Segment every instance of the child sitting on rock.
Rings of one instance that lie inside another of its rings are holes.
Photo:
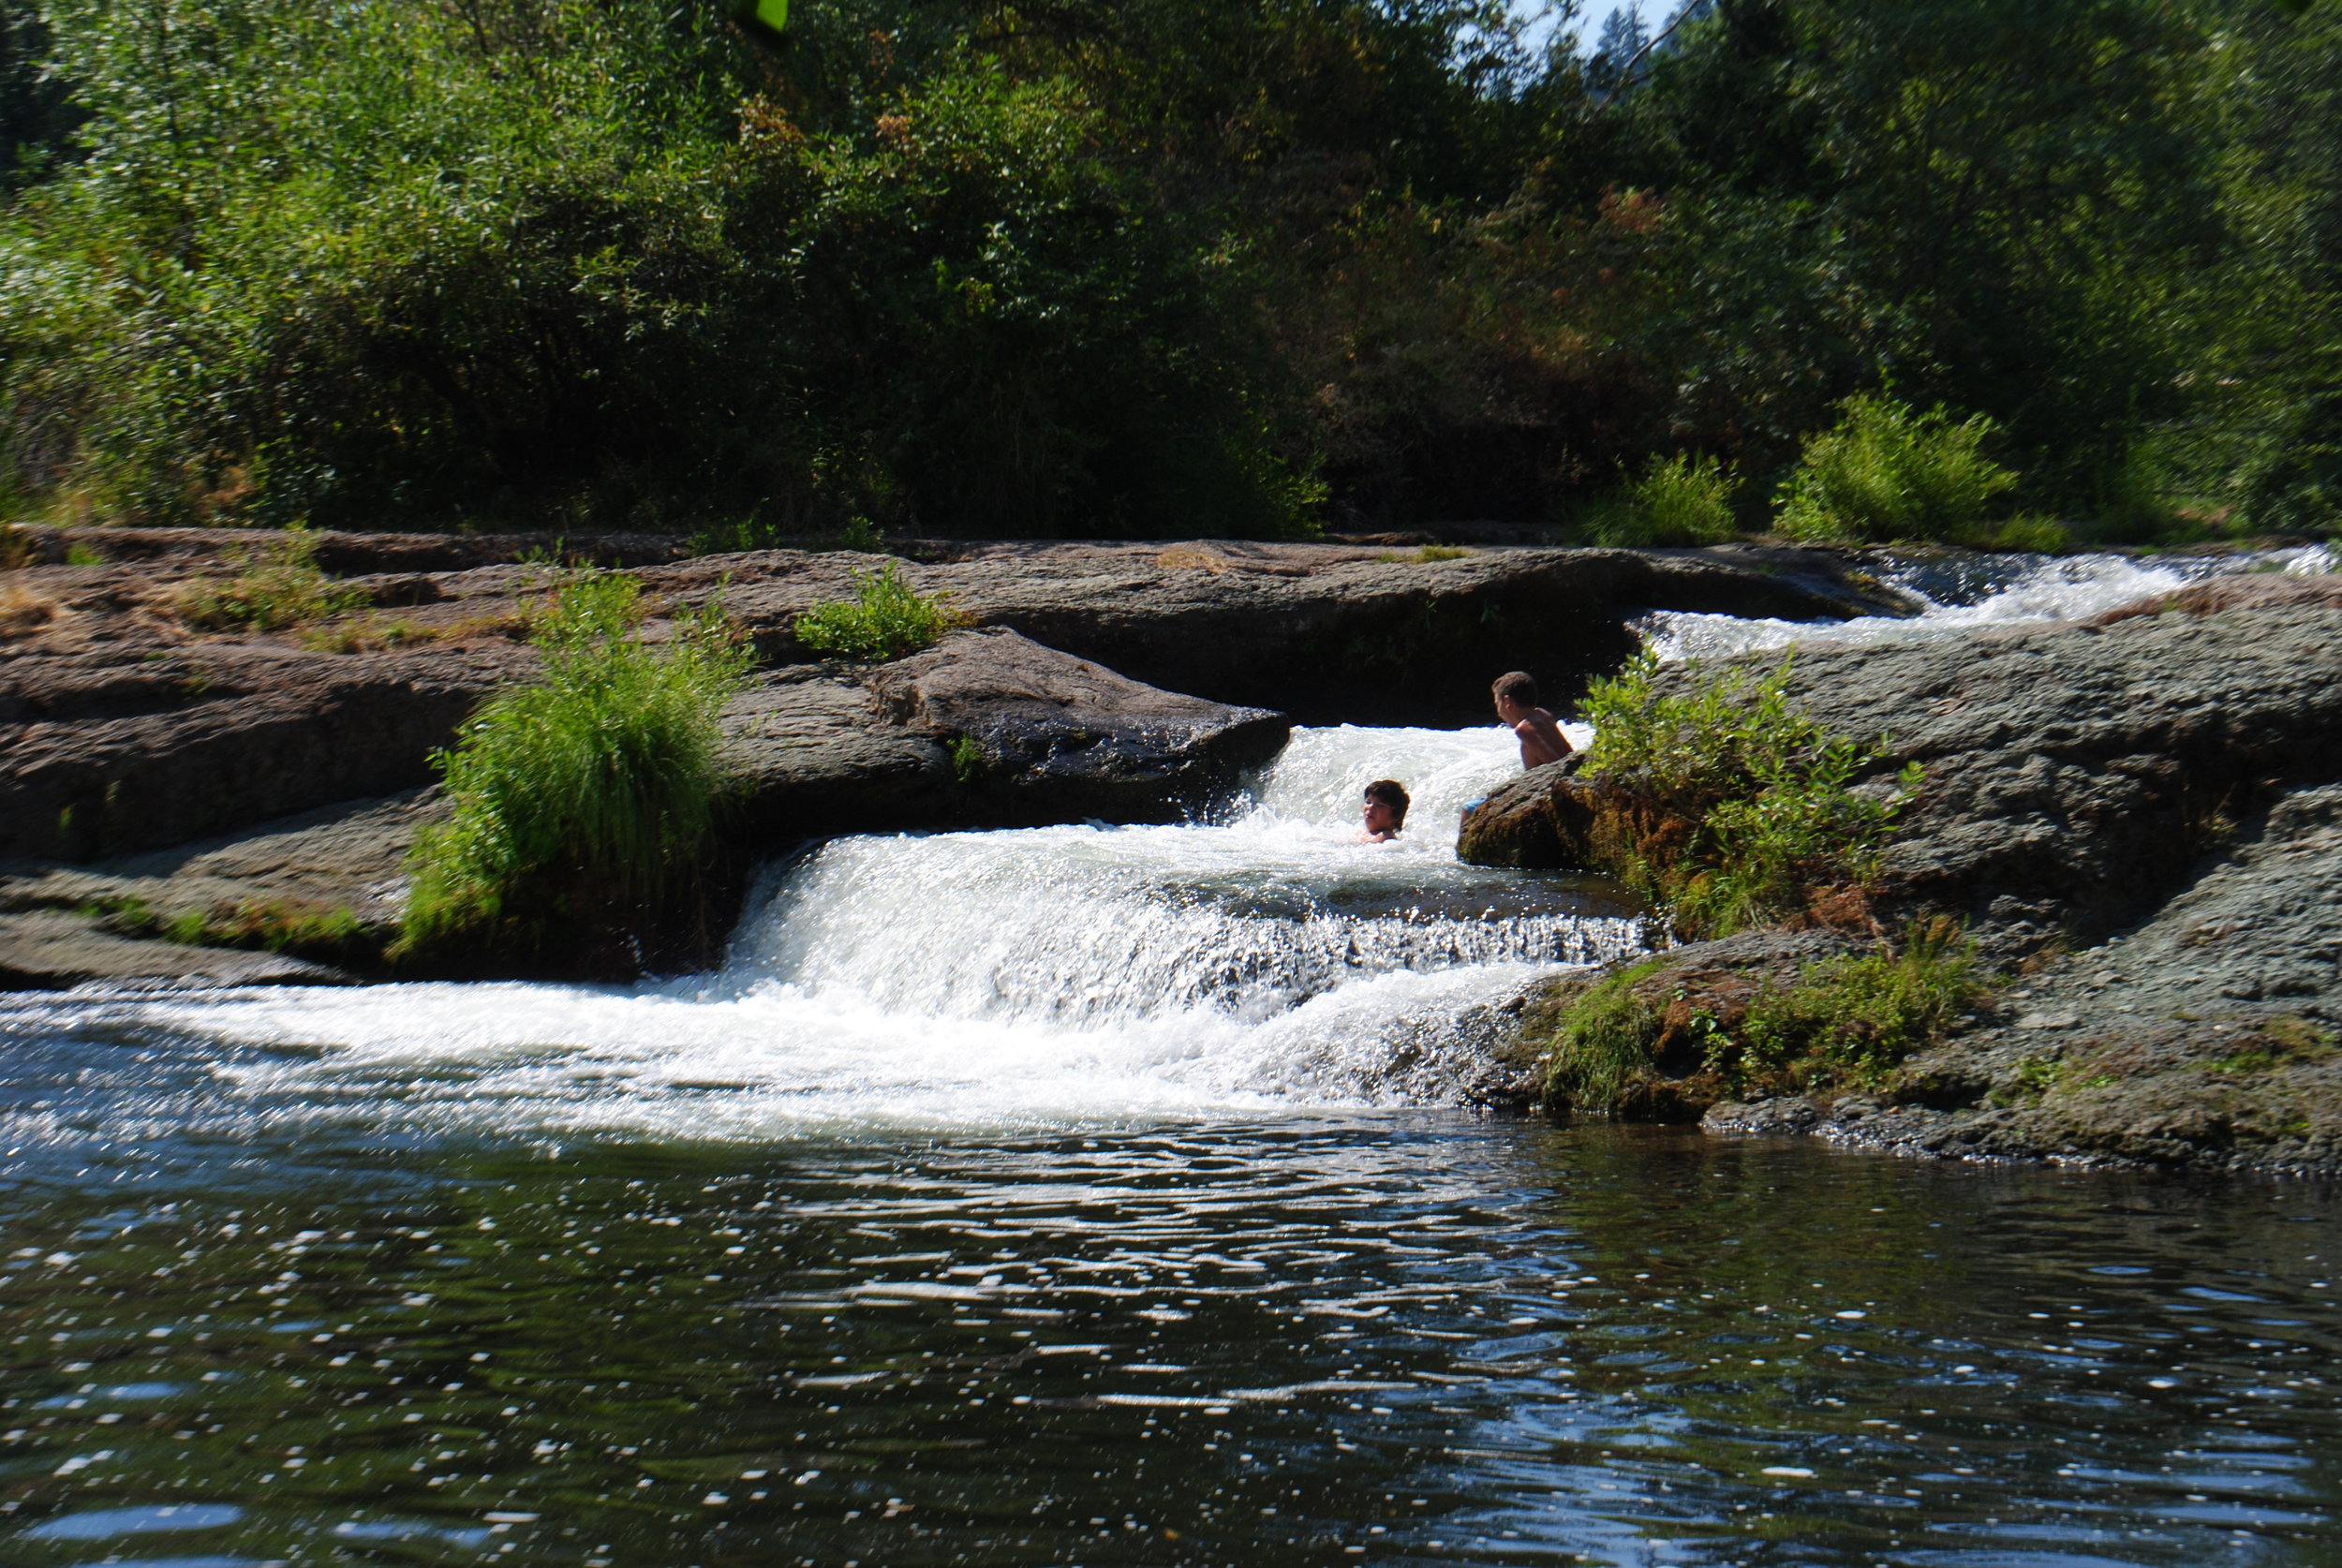
[[[1523,672],[1512,672],[1498,677],[1492,688],[1497,716],[1518,735],[1522,767],[1526,770],[1562,760],[1574,749],[1552,715],[1539,705],[1539,691],[1534,677]]]
[[[1389,842],[1401,833],[1411,800],[1403,785],[1394,780],[1381,779],[1365,786],[1362,817],[1364,830],[1359,842],[1377,844]]]

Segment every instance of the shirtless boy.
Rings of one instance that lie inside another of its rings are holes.
[[[1523,770],[1560,761],[1574,749],[1551,714],[1538,705],[1539,693],[1534,678],[1523,672],[1513,672],[1497,678],[1492,687],[1496,711],[1501,721],[1512,729],[1519,738]]]
[[[1411,799],[1403,785],[1395,780],[1382,779],[1365,786],[1362,814],[1363,833],[1359,842],[1378,844],[1390,842],[1401,830]]]

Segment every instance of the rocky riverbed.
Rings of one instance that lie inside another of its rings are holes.
[[[1832,645],[1825,622],[1910,613],[1867,558],[1758,547],[1651,553],[1492,546],[1441,559],[1390,544],[952,544],[905,548],[900,569],[924,591],[947,593],[965,624],[929,651],[877,667],[820,660],[794,641],[793,618],[882,562],[845,552],[767,551],[704,556],[651,536],[595,542],[604,563],[640,574],[659,611],[719,599],[761,652],[762,669],[724,721],[741,790],[725,853],[743,865],[834,833],[1169,820],[1230,789],[1304,720],[1467,722],[1480,718],[1489,672],[1526,666],[1565,693],[1622,660],[1654,611],[1801,622],[1792,696],[1838,734],[1887,737],[1880,773],[1915,760],[1928,774],[1869,902],[1875,926],[1762,932],[1678,949],[1638,984],[1669,1013],[1718,1012],[1920,914],[1960,917],[1998,978],[1994,999],[1872,1093],[1730,1104],[1686,1079],[1648,1109],[1729,1135],[1795,1133],[1915,1154],[2313,1171],[2342,1163],[2342,577],[2233,575],[2075,621]],[[436,811],[426,758],[483,698],[535,669],[524,631],[554,540],[322,535],[315,559],[369,604],[277,632],[203,633],[179,611],[189,584],[230,572],[246,536],[106,529],[40,536],[34,564],[12,574],[0,687],[0,985],[242,985],[350,978],[332,952],[267,953],[288,922],[381,933],[396,923],[404,853]],[[1572,768],[1523,775],[1473,814],[1459,850],[1466,861],[1530,868],[1571,865]],[[1479,1081],[1496,1098],[1532,1085],[1538,998]]]
[[[1526,666],[1567,689],[1625,657],[1638,615],[1668,610],[1816,619],[1910,610],[1842,555],[1751,546],[1663,553],[1498,547],[1439,554],[1378,543],[940,543],[908,546],[897,565],[920,591],[944,594],[965,626],[931,651],[877,668],[821,660],[793,637],[794,617],[887,563],[866,554],[782,550],[693,555],[675,539],[596,539],[585,555],[642,578],[655,614],[715,600],[758,648],[763,670],[725,717],[741,789],[728,853],[746,862],[839,832],[1167,819],[1210,797],[1279,749],[1294,717],[1376,722],[1478,719],[1491,672]],[[315,564],[363,606],[274,631],[205,632],[185,612],[191,589],[265,565],[275,537],[212,530],[31,530],[30,564],[10,573],[0,707],[0,984],[56,985],[79,980],[316,980],[317,968],[144,939],[178,922],[322,919],[343,910],[372,925],[394,919],[397,861],[430,810],[428,759],[482,699],[536,669],[526,614],[545,594],[549,559],[581,555],[550,537],[311,535]]]
[[[1725,1134],[1807,1133],[1848,1145],[1970,1158],[2038,1157],[2283,1170],[2342,1170],[2342,576],[2238,578],[2073,623],[1915,643],[1832,649],[1821,636],[1798,651],[1791,689],[1800,705],[1845,736],[1888,736],[1879,772],[1920,761],[1928,780],[1888,852],[1874,908],[1883,926],[1930,913],[1960,916],[2002,977],[1996,998],[1941,1045],[1906,1062],[1878,1093],[1718,1104],[1689,1091],[1663,1107]],[[1785,984],[1804,962],[1865,945],[1859,931],[1753,933],[1680,949],[1636,985],[1663,1013],[1730,1017],[1762,984]],[[1465,830],[1464,858],[1503,865],[1571,865],[1580,782],[1560,764],[1502,790]]]

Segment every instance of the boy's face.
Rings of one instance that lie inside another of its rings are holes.
[[[1400,828],[1400,821],[1397,811],[1387,803],[1371,796],[1364,799],[1362,810],[1363,826],[1368,834],[1376,836],[1397,833]]]
[[[1497,695],[1494,700],[1496,712],[1500,719],[1506,724],[1517,724],[1526,717],[1526,712],[1519,703],[1508,695]]]

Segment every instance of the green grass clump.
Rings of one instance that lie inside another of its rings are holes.
[[[1883,844],[1922,782],[1919,764],[1907,764],[1889,792],[1859,792],[1853,786],[1879,759],[1879,747],[1829,734],[1787,701],[1789,660],[1759,678],[1738,667],[1711,674],[1695,662],[1685,666],[1677,689],[1659,689],[1659,661],[1646,653],[1617,676],[1593,683],[1583,712],[1597,732],[1583,772],[1591,778],[1607,778],[1634,803],[1594,836],[1607,868],[1668,911],[1677,932],[1691,937],[1718,937],[1791,913],[1821,888],[1865,882],[1875,876]]]
[[[1734,1030],[1712,1037],[1708,1047],[1709,1064],[1725,1072],[1737,1088],[1777,1086],[1784,1074],[1801,1088],[1816,1081],[1872,1087],[1910,1054],[1942,1036],[1987,990],[1971,940],[1953,921],[1939,919],[1911,925],[1901,951],[1830,959],[1804,967],[1795,985],[1761,992]]]
[[[449,821],[423,832],[409,858],[412,887],[395,957],[420,956],[472,943],[521,956],[542,954],[584,924],[658,907],[696,878],[728,781],[719,758],[719,713],[744,678],[751,658],[714,607],[673,616],[669,640],[653,645],[637,638],[640,584],[630,577],[588,571],[561,587],[532,638],[545,660],[541,682],[494,698],[467,724],[455,747],[433,757],[454,809]]]
[[[1643,474],[1610,501],[1596,508],[1579,529],[1589,543],[1616,547],[1689,547],[1723,542],[1736,537],[1737,527],[1731,506],[1733,481],[1729,469],[1716,457],[1680,453],[1668,458],[1653,458]]]
[[[239,570],[230,579],[199,579],[183,590],[178,602],[179,617],[191,628],[203,630],[225,630],[242,628],[268,631],[320,620],[368,605],[372,596],[363,588],[336,583],[314,564],[319,540],[304,528],[287,528],[269,540],[237,552],[231,559]]]
[[[1546,1069],[1545,1093],[1549,1102],[1593,1114],[1616,1114],[1626,1108],[1652,1065],[1653,1050],[1663,1029],[1661,1013],[1634,992],[1634,984],[1666,962],[1663,957],[1647,960],[1607,977],[1568,1002],[1553,1033]]]
[[[899,564],[891,561],[878,572],[854,572],[855,596],[852,599],[821,601],[794,620],[793,630],[799,641],[813,650],[835,657],[869,661],[890,660],[932,645],[958,618],[947,606],[945,594],[921,595],[901,577]]]
[[[1998,431],[1993,420],[1979,414],[1957,424],[1941,406],[1922,413],[1891,397],[1862,393],[1842,403],[1839,425],[1806,440],[1800,464],[1784,489],[1775,525],[1785,536],[1814,542],[1964,541],[1986,523],[1995,499],[2020,482],[2016,474],[1987,457],[1982,448]]]

